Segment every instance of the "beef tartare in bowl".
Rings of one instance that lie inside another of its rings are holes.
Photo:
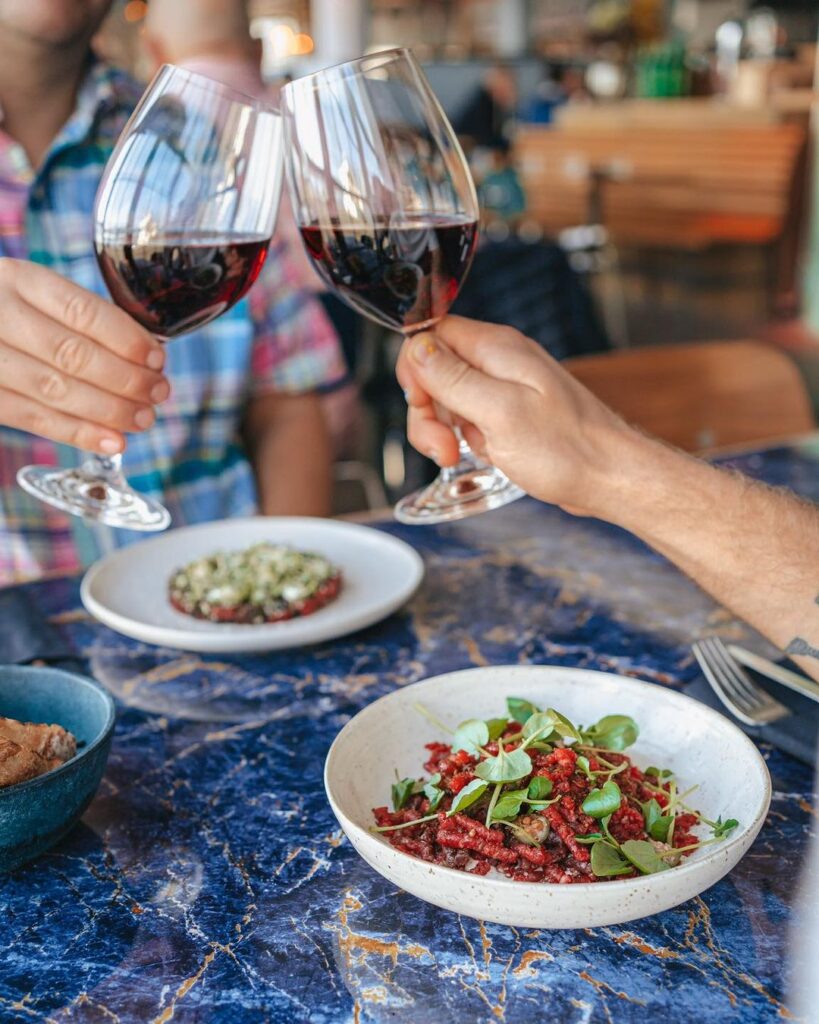
[[[771,798],[768,771],[754,744],[723,716],[679,693],[629,678],[570,668],[513,666],[474,669],[441,676],[403,688],[370,705],[352,719],[335,740],[325,765],[325,784],[332,809],[355,848],[368,863],[395,884],[430,903],[469,916],[519,927],[572,928],[622,923],[665,910],[701,893],[729,872],[753,842],[764,821]]]

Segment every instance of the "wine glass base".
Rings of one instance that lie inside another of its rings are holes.
[[[395,518],[400,522],[411,525],[434,524],[455,521],[501,507],[525,496],[525,492],[494,467],[487,464],[478,464],[462,469],[446,470],[430,485],[401,499],[394,509]]]
[[[162,531],[170,525],[171,515],[161,504],[132,490],[122,478],[105,480],[81,467],[67,470],[44,466],[26,466],[17,473],[17,481],[24,490],[41,501],[70,514],[114,527],[147,532]]]

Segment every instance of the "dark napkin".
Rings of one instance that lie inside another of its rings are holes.
[[[714,693],[704,676],[700,675],[683,689],[687,695],[722,713],[748,735],[778,748],[813,767],[817,762],[817,740],[819,736],[819,704],[746,667],[749,676],[777,700],[791,709],[791,714],[765,727],[751,727],[737,720],[728,710]],[[798,665],[783,659],[779,664],[798,673],[804,674]]]
[[[11,664],[25,664],[37,660],[53,663],[75,660],[77,656],[68,643],[48,621],[25,588],[15,587],[0,590],[0,663]]]

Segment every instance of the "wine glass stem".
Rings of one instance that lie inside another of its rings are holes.
[[[440,472],[441,480],[447,483],[453,480],[458,474],[463,472],[466,467],[475,467],[477,463],[475,456],[470,447],[463,436],[460,426],[452,424],[452,428],[458,442],[459,450],[459,458],[458,462],[455,466],[447,467],[443,467]],[[451,416],[446,417],[452,422],[451,421]]]
[[[83,469],[89,474],[111,485],[125,485],[125,480],[122,471],[122,455],[104,456],[90,452],[83,464]]]

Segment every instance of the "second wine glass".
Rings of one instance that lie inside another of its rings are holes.
[[[286,85],[282,93],[286,159],[294,211],[307,252],[323,279],[348,305],[369,318],[406,336],[430,327],[446,315],[468,271],[477,241],[479,213],[477,198],[467,163],[450,124],[410,50],[397,48],[317,72]],[[444,469],[429,487],[403,498],[396,507],[396,518],[407,523],[433,523],[454,520],[504,505],[524,494],[497,469],[474,456],[456,427],[460,449],[459,465]]]
[[[209,323],[239,301],[258,276],[266,256],[277,216],[281,186],[281,120],[278,114],[259,106],[254,100],[215,81],[174,66],[165,66],[157,73],[123,131],[105,169],[95,202],[94,243],[101,272],[113,300],[163,342]],[[27,466],[18,472],[18,483],[31,494],[64,511],[116,527],[145,531],[163,530],[170,522],[170,515],[161,503],[132,489],[123,476],[120,457],[90,456],[77,469],[57,470],[48,466]]]

